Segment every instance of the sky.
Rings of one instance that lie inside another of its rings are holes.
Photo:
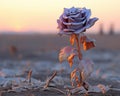
[[[99,29],[99,25],[103,23],[104,29],[107,32],[109,28],[112,23],[114,24],[115,31],[120,31],[120,0],[0,0],[0,32],[6,31],[23,32],[30,32],[28,31],[47,33],[54,33],[58,31],[57,27],[57,23],[56,21],[62,13],[63,12],[63,8],[78,7],[85,7],[92,10],[92,16],[90,17],[98,17],[99,19],[93,27],[87,30],[93,32],[97,32]]]

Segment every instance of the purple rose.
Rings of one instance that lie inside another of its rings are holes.
[[[64,8],[64,12],[63,13],[59,18],[57,21],[58,25],[58,29],[60,30],[59,34],[74,34],[72,33],[78,34],[82,32],[85,32],[86,30],[87,29],[94,25],[94,23],[99,19],[95,17],[96,18],[90,18],[91,14],[91,10],[90,9],[82,8],[77,8],[71,7],[73,8]]]

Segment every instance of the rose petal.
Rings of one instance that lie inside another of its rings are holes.
[[[74,32],[76,34],[78,34],[85,31],[86,29],[86,27],[83,27]]]
[[[68,26],[73,24],[71,23],[63,22],[63,24]]]
[[[85,20],[86,17],[81,17],[83,18],[75,18],[76,23],[77,22],[80,22],[84,20]]]
[[[68,19],[68,15],[67,17],[66,14],[64,14],[61,16],[65,19]]]
[[[94,25],[94,24],[98,19],[99,18],[94,18],[90,19],[91,14],[91,10],[89,9],[84,8],[86,7],[82,8],[77,8],[74,7],[70,8],[64,8],[64,12],[63,13],[59,18],[59,20],[57,20],[58,24],[58,28],[63,32],[59,32],[59,34],[71,34],[73,33],[78,34],[82,32],[85,32],[87,28],[89,28]]]
[[[83,25],[86,21],[85,19],[84,21],[76,23],[69,23],[63,22],[64,25],[67,25],[70,26],[68,25],[75,26],[81,25],[79,26]]]
[[[61,32],[60,30],[58,34],[60,35],[60,36],[64,34],[66,35],[70,35],[74,33],[72,32],[65,32],[61,30]]]
[[[75,26],[71,25],[73,26],[68,26],[69,29],[74,29],[76,32],[79,28],[80,30],[83,26],[83,24],[79,25],[73,25]]]
[[[63,29],[64,32],[74,32],[76,30],[70,29]]]
[[[63,15],[62,14],[59,18],[59,19],[62,23],[63,19]]]
[[[75,21],[73,18],[69,17],[67,18],[70,19],[68,20]]]
[[[81,9],[81,13],[86,13],[86,10],[89,10],[87,9],[85,7]]]
[[[59,60],[61,63],[66,60],[68,60],[68,61],[70,65],[70,68],[72,66],[74,57],[76,55],[75,50],[76,49],[70,46],[67,46],[63,48],[60,50],[59,56]]]
[[[98,19],[99,18],[94,17],[96,18],[93,18],[89,19],[89,20],[86,25],[85,28],[86,26],[86,30],[87,29],[94,25],[95,23]]]
[[[89,9],[87,10],[86,11],[86,18],[88,21],[91,15],[91,10]]]
[[[76,18],[80,16],[80,13],[73,15],[68,16],[72,18],[74,18],[72,17]]]
[[[67,14],[68,14],[68,10],[70,10],[68,8],[64,8],[64,13]]]
[[[67,27],[58,19],[58,21],[57,19],[58,27],[61,31],[62,30]]]
[[[70,8],[70,12],[72,13],[76,13],[77,9],[75,7],[71,7],[73,8]]]

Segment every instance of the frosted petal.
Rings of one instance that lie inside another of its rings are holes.
[[[64,13],[62,17],[65,19],[68,19],[68,15],[67,17]]]
[[[68,32],[74,32],[76,30],[70,29],[63,29],[63,31]]]
[[[63,22],[64,25],[70,25],[73,26],[71,25],[75,26],[80,25],[80,26],[84,24],[86,21],[87,20],[85,20],[81,22],[69,23]]]
[[[86,29],[86,27],[83,27],[74,32],[77,34],[78,34],[85,31]]]
[[[95,23],[98,19],[99,18],[93,18],[91,19],[90,19],[87,23],[85,27],[87,28],[85,29],[87,29],[94,25]]]
[[[91,15],[91,10],[89,9],[87,10],[86,11],[86,16],[85,16],[88,21]]]
[[[72,17],[76,18],[80,16],[80,13],[73,15],[72,15],[68,17]]]
[[[58,24],[58,28],[63,32],[60,32],[60,34],[71,34],[73,33],[78,34],[82,32],[85,32],[86,30],[87,29],[94,25],[94,23],[99,19],[97,18],[92,18],[90,19],[91,14],[91,10],[89,9],[84,8],[86,7],[82,8],[78,8],[73,7],[69,8],[64,8],[64,12],[62,14],[59,18],[59,20],[57,20]]]

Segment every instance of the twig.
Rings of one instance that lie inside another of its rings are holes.
[[[55,90],[65,95],[65,92],[57,88],[49,87],[48,90],[51,89]]]
[[[71,96],[72,94],[70,89],[65,90],[67,91],[66,94],[66,96]]]
[[[49,87],[48,86],[47,90],[55,90],[67,96],[69,96],[77,94],[84,94],[84,96],[88,96],[88,94],[93,93],[100,93],[102,92],[97,92],[93,90],[94,91],[90,90],[92,91],[87,91],[83,89],[82,90],[79,86],[79,88],[75,88],[71,90],[72,89],[66,89],[66,91],[65,92],[57,88]],[[114,88],[110,88],[110,90],[116,91],[120,91],[120,89]]]
[[[110,88],[110,90],[115,91],[120,91],[120,89],[114,88]]]
[[[49,84],[52,80],[57,74],[57,71],[55,71],[52,76],[48,79],[47,80],[45,85],[44,88],[46,88],[50,85]]]
[[[7,78],[12,77],[10,78],[20,77],[24,75],[23,72],[22,74],[18,74],[5,76],[5,78]]]
[[[31,83],[31,80],[32,70],[29,70],[27,78],[28,79],[28,83]]]

